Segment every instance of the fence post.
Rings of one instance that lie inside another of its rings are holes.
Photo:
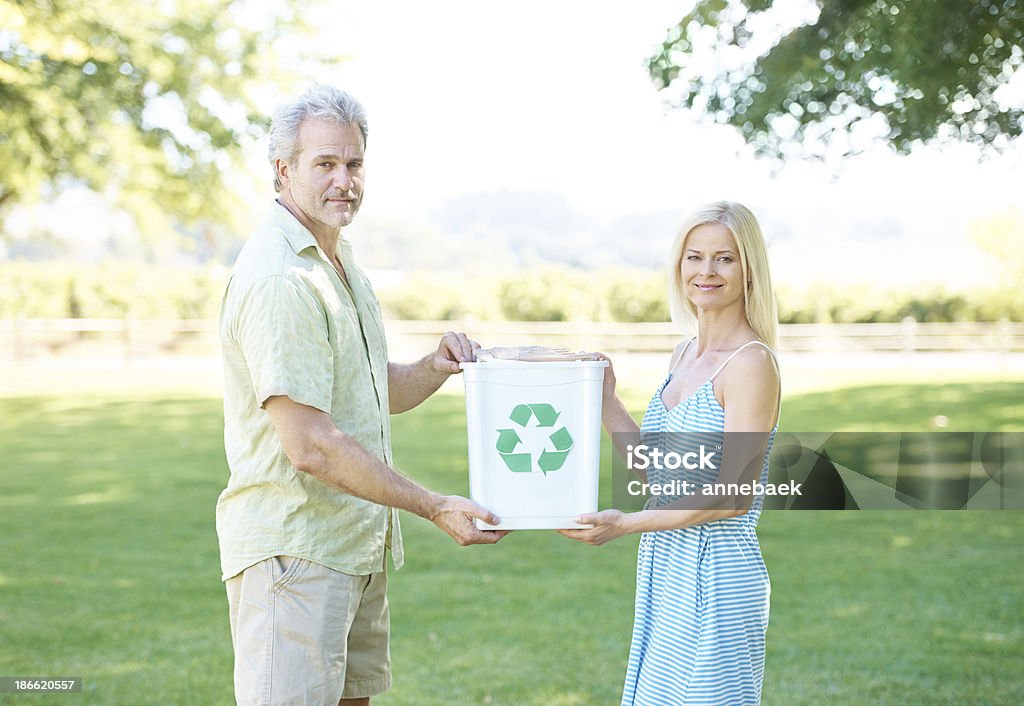
[[[578,338],[577,344],[574,350],[580,350],[593,351],[601,349],[605,347],[598,343],[595,330],[596,324],[588,317],[583,317],[573,322],[577,324]]]
[[[1004,355],[1010,353],[1012,346],[1010,322],[1008,318],[1004,317],[998,321],[997,328],[997,337],[999,352]]]
[[[13,319],[13,333],[12,337],[13,357],[15,361],[20,361],[24,355],[23,340],[23,328],[25,319],[25,315],[19,312]]]
[[[916,348],[916,336],[917,322],[913,317],[908,316],[901,320],[901,330],[903,341],[903,352],[914,352]]]
[[[122,319],[122,338],[124,349],[124,361],[125,365],[130,364],[132,357],[132,332],[133,326],[132,315],[125,313]]]

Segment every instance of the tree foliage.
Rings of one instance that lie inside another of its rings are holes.
[[[168,0],[154,3],[105,0],[0,0],[0,163],[0,206],[55,192],[72,182],[107,194],[144,222],[170,215],[182,223],[228,220],[233,206],[225,184],[238,156],[237,146],[246,134],[260,134],[265,119],[254,109],[254,86],[275,76],[270,49],[282,34],[299,28],[287,2],[274,15],[243,0]]]
[[[1002,275],[1002,285],[1018,289],[1024,280],[1024,211],[1017,207],[1010,207],[990,214],[971,225],[970,231],[973,242],[992,257],[994,271],[986,278],[991,281]]]
[[[999,90],[1023,64],[1024,4],[1016,0],[817,0],[799,26],[786,25],[781,9],[794,4],[764,0],[699,0],[695,8],[670,30],[660,50],[647,61],[651,76],[684,106],[708,112],[719,122],[735,125],[759,153],[783,157],[800,152],[822,156],[827,148],[846,154],[858,151],[856,132],[877,126],[897,152],[906,153],[916,144],[932,139],[958,139],[999,149],[1022,132],[1024,104],[1009,104]]]

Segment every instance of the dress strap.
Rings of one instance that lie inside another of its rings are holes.
[[[672,364],[669,371],[669,376],[673,373],[675,369],[681,361],[690,344],[696,340],[696,336],[689,339],[682,350],[679,355]]]
[[[761,345],[772,357],[778,370],[778,363],[774,353],[766,344],[758,340],[754,340],[746,343],[735,350],[718,368],[711,376],[709,379],[712,380],[720,373],[733,358],[743,350],[749,346],[754,345]]]

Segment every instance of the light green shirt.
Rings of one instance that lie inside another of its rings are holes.
[[[392,463],[388,393],[386,344],[378,303],[364,274],[354,263],[350,242],[339,239],[338,253],[350,283],[346,286],[310,232],[278,203],[240,252],[224,294],[219,330],[224,366],[225,448],[230,474],[227,486],[218,499],[216,516],[223,578],[228,579],[257,562],[279,554],[304,558],[345,573],[361,576],[383,570],[386,546],[390,548],[396,570],[405,560],[396,510],[348,495],[293,467],[284,452],[263,404],[271,396],[281,395],[329,414],[337,427],[387,464]]]

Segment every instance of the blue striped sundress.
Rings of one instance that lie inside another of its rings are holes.
[[[749,511],[739,516],[680,529],[642,533],[638,551],[634,625],[621,706],[746,706],[760,703],[769,608],[770,584],[755,531],[764,498],[756,497]],[[713,447],[722,443],[726,415],[714,394],[713,379],[731,361],[731,355],[703,386],[670,410],[665,408],[661,395],[672,376],[671,372],[651,399],[640,428],[643,438],[668,432],[699,433],[700,443]],[[652,484],[679,477],[678,473],[652,469],[647,473]],[[769,436],[760,482],[767,483],[769,455],[777,428]]]

